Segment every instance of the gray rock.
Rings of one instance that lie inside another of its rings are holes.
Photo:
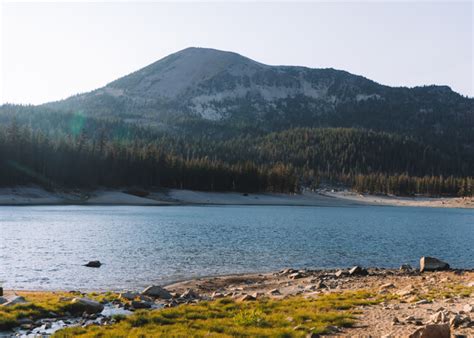
[[[89,261],[88,263],[84,264],[84,266],[89,267],[96,268],[100,268],[102,264],[100,261],[96,260],[97,261]]]
[[[5,297],[1,297],[0,295],[0,305],[8,302],[8,301]]]
[[[359,266],[353,266],[349,271],[349,275],[354,276],[352,275],[357,275],[364,276],[368,275],[368,271],[365,269]]]
[[[137,301],[133,300],[131,303],[132,307],[136,309],[147,309],[152,307],[153,303],[145,301]]]
[[[450,319],[449,324],[450,326],[455,328],[462,324],[463,323],[463,319],[460,315],[456,314]]]
[[[240,298],[239,297],[239,301],[255,301],[256,299],[256,298],[252,296],[247,294],[248,295],[245,295]]]
[[[198,299],[200,298],[198,294],[193,290],[191,289],[187,289],[180,297],[180,298],[187,299]]]
[[[316,289],[330,288],[323,282],[324,281],[319,280],[315,285]]]
[[[104,308],[103,304],[100,303],[96,301],[86,298],[76,298],[72,299],[71,304],[79,304],[83,308],[85,313],[88,314],[94,314],[102,312]]]
[[[291,274],[288,277],[291,279],[297,279],[302,278],[305,276],[299,272],[296,272]]]
[[[5,306],[12,306],[18,304],[27,303],[27,302],[24,297],[20,296],[15,296],[15,297],[11,299],[7,302],[2,305]]]
[[[211,296],[212,299],[223,298],[224,296],[225,295],[219,292],[213,292],[213,294]]]
[[[137,293],[131,292],[122,292],[124,293],[120,293],[119,298],[129,300],[134,300],[138,295]]]
[[[420,272],[431,271],[436,271],[447,270],[450,268],[449,264],[438,259],[433,257],[421,257],[420,260]]]
[[[413,270],[414,269],[410,266],[412,265],[406,264],[402,264],[399,269],[400,271],[404,271],[405,272]]]
[[[144,291],[143,289],[142,293],[143,295],[150,296],[156,298],[167,299],[171,299],[172,295],[165,289],[160,286],[155,285],[147,287]]]

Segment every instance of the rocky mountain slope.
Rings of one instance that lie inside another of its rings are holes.
[[[474,100],[459,95],[446,86],[430,86],[410,88],[397,88],[381,85],[364,77],[333,69],[313,69],[295,66],[271,66],[259,63],[235,53],[203,48],[188,48],[164,58],[144,68],[110,83],[101,89],[44,105],[55,110],[82,112],[87,115],[99,117],[119,117],[131,122],[172,125],[178,121],[189,120],[216,121],[224,125],[248,125],[268,131],[285,129],[289,126],[328,126],[359,127],[439,137],[445,134],[468,143],[471,131],[474,126]]]

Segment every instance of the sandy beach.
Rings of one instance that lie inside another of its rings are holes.
[[[143,194],[138,194],[124,190],[115,190],[101,189],[90,191],[71,190],[67,191],[48,191],[42,188],[34,186],[26,187],[0,188],[0,205],[126,205],[158,206],[173,205],[271,205],[304,206],[343,207],[370,205],[450,208],[474,208],[474,198],[447,198],[409,197],[364,195],[348,191],[334,191],[324,190],[313,192],[308,191],[298,194],[259,193],[217,192],[209,192],[173,189],[157,191],[150,191]]]

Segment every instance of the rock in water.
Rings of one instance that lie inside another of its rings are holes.
[[[150,296],[156,298],[167,299],[171,299],[172,297],[172,295],[165,289],[160,286],[155,285],[147,287],[142,293],[143,295]]]
[[[423,328],[417,329],[413,334],[409,335],[409,338],[450,338],[450,328],[448,324],[432,324],[428,325]]]
[[[103,264],[99,261],[98,260],[94,261],[90,261],[86,264],[84,266],[88,267],[99,268]]]
[[[440,260],[436,258],[430,257],[421,257],[420,262],[420,272],[429,271],[434,271],[447,270],[450,268],[449,264]]]
[[[104,306],[100,303],[96,301],[86,298],[76,298],[72,299],[71,304],[77,304],[79,309],[84,312],[88,314],[93,314],[102,312],[104,308]]]

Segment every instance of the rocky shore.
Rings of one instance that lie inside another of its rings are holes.
[[[138,311],[151,311],[229,299],[239,303],[294,299],[320,299],[334,295],[353,295],[362,291],[367,299],[359,305],[351,305],[350,313],[355,319],[355,323],[348,326],[329,325],[324,331],[327,335],[348,336],[368,336],[451,337],[474,336],[474,270],[450,270],[448,264],[433,258],[423,257],[420,261],[420,268],[415,269],[404,264],[398,269],[388,269],[355,267],[338,270],[302,270],[286,269],[273,273],[236,275],[202,278],[161,286],[153,285],[141,291],[124,290],[120,293],[103,292],[86,294],[78,291],[47,293],[5,291],[0,302],[0,336],[49,334],[66,327],[81,327],[113,325],[123,317]],[[23,316],[8,327],[7,316],[17,308],[27,309],[29,305],[44,306],[42,316]],[[295,335],[300,336],[307,327],[294,324]]]

